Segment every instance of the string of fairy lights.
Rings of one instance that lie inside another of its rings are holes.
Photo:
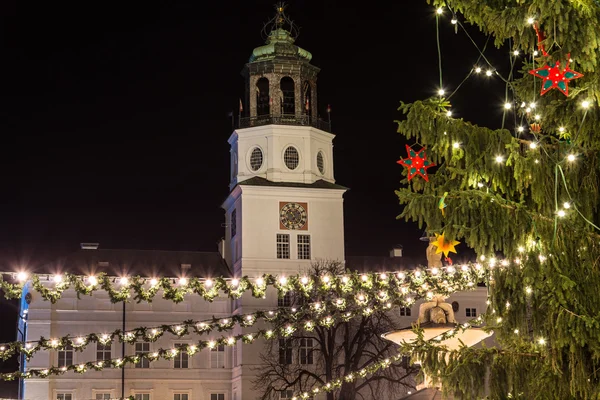
[[[600,231],[600,227],[588,219],[577,207],[578,202],[569,191],[564,175],[563,165],[574,164],[580,156],[581,151],[577,151],[577,146],[574,141],[566,140],[567,145],[571,148],[559,159],[553,158],[544,146],[541,125],[543,114],[536,101],[538,96],[536,85],[536,79],[533,79],[532,96],[531,100],[518,101],[513,83],[515,60],[523,54],[522,50],[515,48],[509,52],[510,62],[510,69],[508,77],[504,77],[485,55],[486,42],[484,49],[480,48],[459,19],[455,11],[448,6],[435,9],[437,36],[437,42],[440,73],[440,87],[437,92],[441,101],[446,101],[456,93],[465,81],[473,76],[484,75],[489,78],[496,77],[500,78],[506,85],[505,103],[503,105],[502,124],[504,128],[504,121],[508,112],[513,112],[515,121],[514,134],[516,138],[528,132],[534,138],[526,141],[532,154],[541,151],[552,161],[555,166],[556,174],[555,185],[562,185],[567,193],[567,198],[560,200],[556,199],[554,218],[556,225],[559,219],[568,217],[572,210],[589,225]],[[451,15],[450,23],[455,27],[455,32],[460,28],[480,54],[475,65],[448,98],[444,99],[447,91],[443,86],[442,76],[439,25],[440,20],[448,9]],[[579,102],[582,112],[578,132],[573,132],[576,139],[593,102],[586,98]],[[549,55],[542,47],[534,50],[528,55],[528,62],[535,68],[538,57]],[[555,134],[560,138],[570,138],[572,134],[566,126],[560,126]],[[499,153],[494,156],[494,161],[499,165],[506,165],[507,157],[503,154]],[[535,18],[529,17],[523,23],[537,30],[537,22]],[[462,143],[456,141],[452,143],[453,149],[458,150],[462,147]],[[453,118],[453,111],[448,109],[445,114],[449,118]],[[535,157],[534,164],[540,164],[540,157]],[[476,185],[480,188],[487,187],[483,182]],[[525,120],[532,128],[528,130],[524,125]],[[513,99],[509,99],[508,95],[509,89],[512,93]],[[520,115],[520,122],[517,122],[517,115]],[[569,57],[569,63],[575,61]]]

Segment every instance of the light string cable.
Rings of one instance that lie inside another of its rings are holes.
[[[151,327],[139,327],[124,331],[117,329],[111,333],[100,334],[96,333],[75,336],[67,335],[60,338],[50,339],[41,338],[36,341],[18,341],[0,344],[0,358],[5,360],[17,353],[24,353],[28,361],[37,352],[45,350],[61,350],[69,346],[81,351],[91,343],[98,343],[105,345],[111,343],[117,338],[122,343],[135,344],[140,338],[146,341],[154,342],[167,333],[180,337],[193,333],[198,335],[207,334],[214,330],[225,331],[231,330],[237,325],[244,327],[253,326],[259,318],[270,323],[285,322],[303,320],[311,316],[315,317],[323,313],[327,300],[322,302],[317,301],[299,308],[291,307],[281,307],[266,311],[261,310],[251,313],[207,319],[199,321],[188,320],[180,323],[168,324]],[[329,301],[334,308],[340,312],[353,306],[357,309],[344,313],[344,318],[352,318],[361,313],[370,313],[381,307],[390,309],[394,306],[410,305],[412,298],[407,301],[405,297],[390,295],[389,292],[381,291],[375,299],[382,304],[369,307],[366,296],[359,294],[355,296],[350,293]]]

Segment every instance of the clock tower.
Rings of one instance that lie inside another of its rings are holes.
[[[297,28],[285,13],[285,4],[277,4],[275,17],[266,24],[263,33],[266,43],[254,49],[242,72],[246,84],[245,99],[245,115],[241,115],[237,128],[229,138],[231,161],[230,194],[223,204],[226,216],[225,257],[235,276],[258,276],[265,273],[282,274],[296,274],[318,260],[344,261],[343,195],[348,188],[335,184],[333,162],[333,138],[330,123],[319,118],[319,106],[317,102],[317,76],[320,69],[310,64],[312,54],[296,45]]]

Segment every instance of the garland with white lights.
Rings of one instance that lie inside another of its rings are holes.
[[[178,303],[184,300],[186,295],[195,294],[210,302],[222,295],[232,299],[238,299],[245,293],[250,292],[254,298],[265,298],[267,287],[274,287],[278,292],[278,296],[282,297],[288,292],[298,293],[307,298],[314,287],[321,294],[335,294],[339,296],[349,293],[355,293],[359,301],[363,301],[372,295],[376,297],[383,293],[390,298],[411,293],[419,297],[424,297],[433,292],[437,294],[448,295],[457,291],[470,289],[478,283],[484,281],[488,270],[480,263],[466,263],[457,268],[450,266],[442,269],[434,268],[430,270],[423,267],[408,271],[380,273],[370,273],[348,272],[342,275],[294,275],[287,277],[266,274],[258,278],[243,277],[231,279],[222,277],[211,279],[193,277],[189,278],[163,278],[159,279],[136,276],[132,277],[111,277],[103,273],[93,276],[86,276],[70,274],[58,275],[41,275],[35,274],[0,272],[0,287],[8,299],[21,298],[25,284],[31,281],[31,289],[40,294],[42,298],[54,303],[61,298],[63,292],[69,289],[74,290],[78,296],[90,295],[103,289],[108,294],[112,302],[128,301],[132,298],[139,302],[144,301],[151,302],[161,290],[163,298]],[[3,279],[4,274],[18,279],[21,283],[10,283]],[[46,286],[54,283],[52,290]]]

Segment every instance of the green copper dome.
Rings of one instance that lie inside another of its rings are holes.
[[[294,44],[294,39],[287,30],[280,28],[271,31],[268,37],[265,45],[255,48],[250,57],[249,62],[253,62],[267,60],[271,60],[277,58],[289,58],[301,60],[310,61],[312,57],[311,53],[295,45]]]

